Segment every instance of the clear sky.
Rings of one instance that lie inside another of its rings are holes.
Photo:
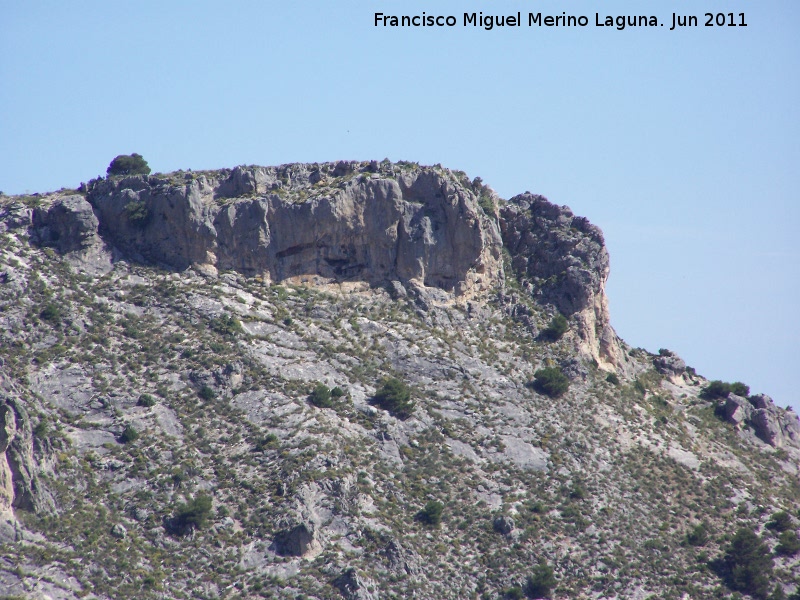
[[[103,173],[113,156],[141,152],[155,171],[371,158],[438,163],[481,177],[504,197],[528,190],[570,207],[604,229],[613,271],[608,286],[613,325],[628,343],[648,349],[671,348],[706,377],[743,382],[774,397],[778,404],[800,406],[800,263],[797,243],[800,215],[800,4],[795,0],[345,0],[254,1],[22,2],[0,0],[0,191],[18,193],[73,187]],[[375,28],[374,13],[457,16],[457,27]],[[523,15],[523,27],[485,29],[462,26],[464,11]],[[595,27],[595,15],[655,15],[666,26],[629,28]],[[588,27],[527,27],[527,13],[587,15]],[[747,27],[704,27],[705,12],[744,13]],[[673,13],[698,16],[699,26],[669,31]]]

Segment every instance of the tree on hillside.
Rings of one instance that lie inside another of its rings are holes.
[[[122,175],[134,175],[138,174],[147,175],[152,171],[147,163],[140,154],[134,153],[130,155],[119,155],[112,160],[107,170],[107,176]]]
[[[765,600],[769,593],[773,565],[773,561],[769,548],[752,530],[743,527],[739,529],[733,537],[723,556],[714,562],[713,567],[731,589],[744,592],[759,600]]]

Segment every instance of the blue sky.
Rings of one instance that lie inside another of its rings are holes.
[[[706,377],[747,383],[783,404],[800,408],[797,376],[800,372],[800,272],[796,231],[800,228],[800,6],[796,0],[604,0],[408,0],[172,2],[0,2],[0,190],[13,194],[72,187],[102,173],[116,154],[141,152],[155,171],[384,157],[442,164],[481,177],[506,198],[529,189],[567,206],[603,228],[613,264],[608,290],[613,326],[628,343],[653,351],[670,347]],[[374,28],[374,13],[422,14],[462,14],[466,12],[587,15],[592,25],[585,28]],[[593,27],[595,12],[605,15],[657,15],[667,26],[620,30]],[[702,27],[704,12],[744,12],[748,27]],[[668,32],[673,12],[700,16],[700,26]]]

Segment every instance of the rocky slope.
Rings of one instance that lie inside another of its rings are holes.
[[[0,199],[0,585],[11,596],[41,598],[492,598],[537,596],[536,577],[553,570],[552,596],[562,598],[719,598],[738,590],[757,596],[794,593],[799,569],[788,542],[798,523],[800,424],[794,414],[740,387],[710,394],[707,382],[668,350],[655,355],[626,346],[612,330],[604,288],[610,265],[601,231],[585,219],[528,192],[506,201],[480,182],[448,169],[385,161],[263,167],[101,179],[70,192]],[[765,583],[743,587],[723,560],[741,528],[761,536]],[[560,394],[542,383],[542,368],[565,375],[569,390]],[[388,398],[386,377],[411,394],[406,403]]]

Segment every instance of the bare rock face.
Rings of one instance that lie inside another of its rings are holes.
[[[279,532],[275,539],[275,548],[278,554],[285,556],[308,558],[312,558],[321,552],[322,547],[318,537],[317,527],[312,523],[303,522]]]
[[[753,412],[753,408],[746,398],[730,393],[720,404],[719,409],[725,419],[734,425],[739,426],[747,422],[751,419]]]
[[[32,209],[19,202],[15,202],[8,205],[0,207],[0,233],[7,231],[30,226],[33,212]]]
[[[504,244],[512,256],[512,266],[518,275],[529,282],[533,294],[542,301],[553,305],[565,316],[575,321],[585,351],[600,364],[612,369],[622,367],[623,359],[617,336],[611,327],[606,295],[604,289],[609,273],[609,258],[601,230],[583,217],[575,217],[568,207],[554,205],[542,196],[527,193],[513,197],[500,211],[500,225]]]
[[[538,301],[553,306],[572,321],[581,353],[607,370],[625,370],[625,357],[610,323],[604,287],[609,271],[609,258],[600,229],[543,197],[525,193],[503,203],[490,189],[455,171],[406,163],[344,162],[320,164],[292,164],[275,167],[240,167],[207,172],[109,178],[93,181],[85,188],[87,196],[57,197],[31,214],[32,240],[80,256],[97,272],[110,268],[111,254],[96,250],[107,245],[120,257],[179,270],[194,267],[207,275],[229,270],[275,282],[320,284],[360,282],[389,288],[394,294],[412,293],[424,303],[433,298],[434,303],[502,287],[505,275],[502,262],[503,245],[510,253],[515,273]]]
[[[0,513],[18,508],[39,513],[53,511],[54,501],[50,493],[42,484],[38,474],[39,468],[34,458],[33,445],[33,436],[29,418],[21,400],[15,393],[13,386],[0,375]]]
[[[492,287],[503,277],[500,259],[501,241],[497,224],[479,208],[475,194],[445,170],[429,168],[402,170],[390,164],[385,166],[357,164],[291,165],[275,168],[241,168],[204,175],[179,183],[154,177],[141,176],[99,181],[91,189],[88,197],[100,217],[100,232],[129,256],[182,269],[196,264],[235,270],[250,276],[260,276],[276,281],[305,279],[326,282],[364,281],[378,285],[394,280],[461,293]],[[350,177],[334,176],[349,171]]]
[[[749,428],[763,441],[773,447],[793,446],[797,447],[800,440],[800,421],[795,413],[777,407],[769,396],[760,394],[746,398],[730,393],[728,397],[720,401],[718,408],[719,414],[726,420],[739,428]]]
[[[353,568],[349,568],[342,573],[339,577],[334,580],[334,585],[346,600],[377,600],[378,596],[373,592],[377,587],[374,582],[362,576]]]
[[[781,447],[787,445],[797,446],[800,441],[800,422],[795,413],[781,409],[774,404],[773,399],[763,393],[748,398],[754,409],[750,418],[750,423],[759,438],[773,447]]]
[[[82,195],[72,195],[57,199],[49,208],[37,208],[33,213],[32,223],[34,228],[35,236],[41,245],[55,246],[62,254],[84,249],[99,241],[97,234],[99,222],[93,211],[92,207]]]

